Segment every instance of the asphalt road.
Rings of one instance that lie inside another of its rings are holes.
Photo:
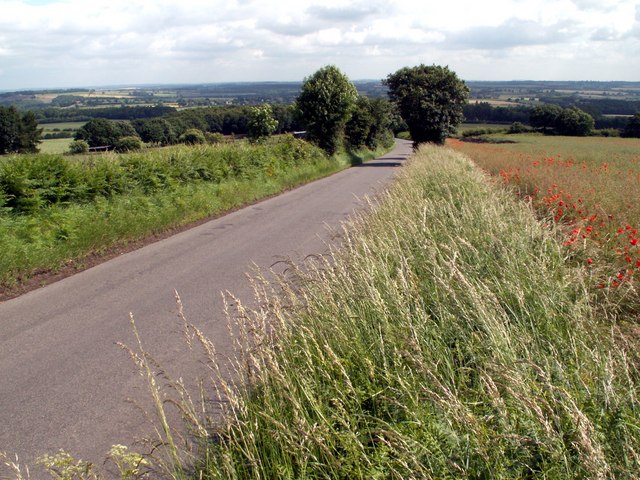
[[[130,399],[146,408],[151,402],[143,378],[137,374],[133,362],[116,343],[120,341],[130,345],[135,344],[128,313],[133,313],[146,348],[164,365],[187,377],[193,367],[181,337],[174,292],[179,291],[188,319],[215,341],[220,352],[229,352],[230,343],[222,305],[222,291],[229,290],[242,299],[252,299],[252,292],[246,275],[253,263],[266,268],[285,256],[297,261],[311,254],[324,253],[329,235],[327,225],[336,226],[355,209],[362,208],[361,198],[379,191],[392,179],[397,168],[411,152],[411,142],[400,141],[395,149],[382,158],[307,185],[230,214],[119,257],[53,284],[0,304],[0,451],[18,455],[21,463],[32,464],[37,456],[63,448],[78,458],[100,463],[112,444],[132,445],[135,439],[152,433],[152,426]]]

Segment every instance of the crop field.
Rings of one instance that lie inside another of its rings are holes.
[[[593,281],[598,288],[619,289],[624,296],[634,298],[637,305],[640,276],[640,206],[637,200],[640,183],[640,139],[585,137],[555,137],[528,135],[491,136],[496,140],[515,139],[516,143],[496,144],[473,144],[455,140],[448,141],[450,146],[468,155],[483,169],[499,178],[502,183],[513,186],[521,197],[530,203],[549,226],[557,226],[569,255],[591,272]]]

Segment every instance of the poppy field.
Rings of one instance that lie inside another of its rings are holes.
[[[482,169],[498,178],[501,183],[514,187],[518,195],[531,204],[547,226],[555,228],[559,232],[569,258],[582,265],[590,272],[595,288],[623,289],[627,299],[637,297],[637,288],[640,283],[640,196],[640,139],[585,137],[555,137],[532,135],[510,135],[495,139],[509,140],[514,143],[467,143],[457,140],[449,140],[449,146],[470,156]]]

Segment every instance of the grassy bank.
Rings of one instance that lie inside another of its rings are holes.
[[[55,270],[71,261],[81,266],[83,258],[164,230],[193,222],[228,210],[337,171],[349,165],[347,158],[329,159],[319,150],[304,142],[287,136],[262,145],[237,144],[216,146],[174,147],[125,155],[107,154],[81,158],[46,155],[7,157],[0,159],[0,270],[0,287],[6,288],[21,282],[38,272]]]
[[[470,161],[449,149],[427,148],[403,172],[397,185],[371,215],[356,220],[345,232],[344,247],[331,258],[301,271],[294,285],[258,285],[267,310],[239,314],[237,383],[223,384],[225,423],[211,431],[199,478],[333,478],[492,478],[634,478],[640,466],[640,425],[638,414],[638,356],[634,349],[613,342],[617,329],[595,317],[583,269],[566,265],[564,247],[536,221],[530,209],[505,190],[492,186]],[[270,293],[284,288],[284,296]]]

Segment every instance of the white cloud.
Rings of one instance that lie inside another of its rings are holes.
[[[552,25],[546,25],[533,21],[513,18],[496,27],[486,26],[474,27],[446,36],[450,48],[468,48],[472,49],[497,50],[526,45],[544,45],[558,43],[564,43],[575,36],[576,26],[571,22],[566,20]]]
[[[401,0],[297,0],[264,1],[260,0],[74,0],[40,1],[0,0],[0,63],[0,89],[107,84],[263,80],[299,80],[327,63],[335,63],[352,78],[382,78],[399,67],[421,63],[446,63],[467,79],[560,78],[600,79],[607,78],[637,80],[640,73],[634,63],[640,41],[640,9],[635,0],[604,2],[589,0],[520,0],[479,2],[475,0],[405,2]],[[580,56],[582,51],[591,52],[591,63]]]

